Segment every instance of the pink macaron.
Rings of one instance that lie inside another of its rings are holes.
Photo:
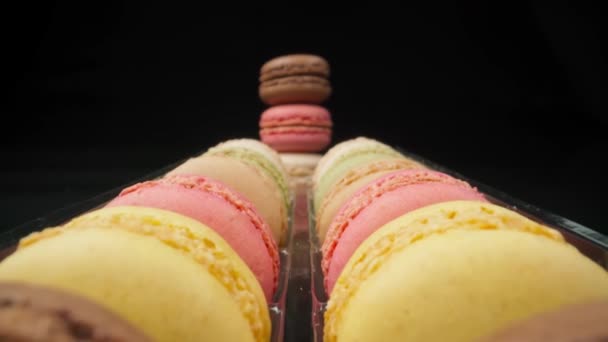
[[[429,205],[446,201],[461,200],[486,201],[485,197],[467,183],[439,172],[423,169],[408,169],[390,173],[364,186],[345,202],[331,223],[322,247],[323,258],[322,265],[327,293],[331,293],[334,285],[342,270],[352,255],[362,242],[380,227],[410,211]]]
[[[332,127],[331,115],[326,108],[317,105],[303,104],[285,104],[271,107],[262,113],[259,124],[260,128],[260,139],[271,147],[280,152],[318,152],[323,150],[331,143]]]
[[[267,300],[270,301],[277,287],[279,268],[279,258],[277,246],[274,241],[269,227],[259,215],[251,203],[238,194],[221,183],[201,176],[181,175],[174,175],[160,179],[139,183],[125,189],[106,206],[141,206],[150,207],[172,211],[197,220],[215,230],[235,251],[250,268],[259,281]]]

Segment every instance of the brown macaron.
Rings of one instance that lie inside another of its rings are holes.
[[[259,81],[262,82],[278,78],[300,75],[317,76],[323,78],[329,78],[330,74],[330,67],[328,62],[320,56],[308,54],[292,54],[288,55],[280,56],[267,61],[261,68]]]
[[[328,79],[330,72],[329,64],[321,57],[314,55],[298,54],[281,56],[273,59],[264,64],[260,71],[260,76],[259,95],[263,102],[269,105],[296,103],[320,104],[327,100],[332,93],[332,89]]]
[[[42,341],[55,342],[98,341],[111,342],[116,341],[149,342],[152,341],[121,318],[87,299],[63,291],[35,285],[28,285],[20,283],[0,283],[0,341]]]
[[[576,342],[580,341],[591,342],[599,342],[608,341],[608,301],[604,301],[592,302],[566,306],[558,310],[538,315],[524,321],[515,323],[509,327],[488,338],[481,340],[484,342],[526,342],[536,341],[559,342]]]

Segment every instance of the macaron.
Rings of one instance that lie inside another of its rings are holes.
[[[568,305],[552,311],[533,316],[532,318],[519,322],[514,323],[507,328],[483,340],[483,342],[532,342],[537,341],[560,342],[595,342],[608,341],[608,300],[580,303],[572,305]]]
[[[429,205],[442,202],[458,200],[486,201],[482,194],[465,182],[454,178],[442,173],[423,169],[406,169],[390,173],[368,184],[355,193],[342,207],[329,226],[326,236],[319,230],[319,239],[322,243],[322,269],[325,276],[326,292],[331,293],[335,283],[343,268],[360,244],[374,232],[385,224],[410,211]]]
[[[425,168],[425,166],[412,160],[404,158],[391,158],[385,159],[375,160],[361,165],[350,170],[337,182],[331,186],[317,211],[316,218],[317,231],[324,236],[331,222],[345,202],[360,189],[364,186],[381,177],[389,173],[404,169],[421,168]]]
[[[271,326],[268,307],[261,287],[251,270],[234,251],[215,231],[195,220],[173,212],[152,208],[124,206],[98,209],[76,218],[61,227],[49,228],[26,237],[20,241],[18,250],[0,263],[0,279],[52,287],[79,294],[103,305],[124,318],[155,341],[269,341]]]
[[[243,260],[250,268],[260,283],[267,301],[270,302],[278,284],[279,264],[278,250],[269,227],[250,202],[234,191],[221,183],[202,176],[174,175],[163,178],[139,183],[125,189],[115,198],[108,203],[106,207],[125,206],[139,206],[156,208],[172,211],[197,220],[211,228],[221,236]]]
[[[284,77],[304,75],[326,78],[330,77],[330,67],[328,62],[321,56],[310,54],[287,54],[289,55],[278,56],[268,61],[261,66],[259,81],[261,82]]]
[[[323,150],[330,144],[332,132],[331,129],[333,124],[328,110],[318,105],[300,104],[287,104],[270,107],[262,113],[259,123],[261,140],[277,151],[282,152],[319,152]]]
[[[148,342],[152,341],[128,322],[113,312],[86,298],[72,293],[52,288],[16,282],[0,282],[0,341],[90,341],[117,342],[121,341]]]
[[[320,154],[312,153],[280,153],[280,157],[286,169],[289,176],[292,189],[300,185],[308,187],[312,185],[312,174],[322,156]]]
[[[238,193],[251,202],[270,228],[276,243],[282,246],[281,241],[285,241],[287,229],[287,215],[284,194],[273,179],[264,171],[252,163],[245,162],[243,159],[217,155],[204,155],[189,159],[174,169],[167,173],[167,175],[200,175],[220,182]]]
[[[274,58],[265,63],[260,70],[260,76],[259,95],[263,102],[269,105],[274,105],[292,103],[304,103],[319,104],[328,99],[331,94],[332,90],[330,83],[327,78],[330,76],[330,68],[328,62],[320,56],[308,54],[291,54]]]
[[[332,147],[322,158],[319,162],[313,176],[313,202],[315,213],[316,213],[330,188],[337,182],[350,170],[358,166],[371,161],[399,157],[403,157],[400,153],[389,146],[376,140],[364,137],[359,137],[344,141]]]
[[[287,170],[281,158],[280,154],[271,147],[262,141],[250,138],[239,138],[237,139],[232,139],[224,141],[209,149],[208,152],[212,150],[220,150],[236,148],[251,150],[262,155],[266,160],[272,164],[272,166],[280,175],[275,177],[277,182],[281,182],[280,178],[287,179]]]
[[[608,273],[565,241],[559,232],[534,222],[515,212],[492,204],[473,201],[451,201],[424,207],[404,215],[383,226],[361,244],[344,269],[331,294],[325,314],[324,341],[474,341],[507,327],[510,323],[571,304],[608,298]]]
[[[238,159],[257,168],[267,175],[276,185],[281,192],[286,211],[288,212],[291,204],[291,195],[288,183],[288,175],[278,153],[270,147],[262,142],[252,139],[233,139],[218,144],[208,149],[203,155],[225,156]]]

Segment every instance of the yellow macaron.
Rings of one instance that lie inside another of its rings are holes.
[[[456,201],[428,206],[411,212],[387,224],[365,240],[349,260],[332,291],[325,316],[325,342],[344,341],[471,341],[504,327],[513,321],[558,308],[564,305],[595,299],[608,298],[608,273],[567,243],[559,232],[543,226],[507,209],[489,203]]]
[[[269,341],[271,327],[268,307],[261,288],[254,275],[240,258],[218,234],[199,222],[172,212],[151,208],[126,206],[99,209],[74,219],[61,227],[45,229],[22,239],[16,252],[0,263],[0,279],[26,282],[64,289],[88,297],[120,315],[157,341]]]

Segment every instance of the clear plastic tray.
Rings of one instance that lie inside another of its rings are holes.
[[[48,227],[60,225],[79,215],[102,207],[119,194],[122,189],[129,186],[143,181],[156,179],[161,177],[185,161],[185,159],[154,172],[148,175],[124,185],[103,193],[92,198],[66,207],[8,230],[0,233],[0,260],[10,255],[15,249],[20,239],[31,233]],[[280,263],[279,278],[277,290],[268,306],[272,327],[271,342],[280,342],[284,341],[287,292],[292,257],[294,213],[293,209],[288,221],[288,227],[286,243],[279,249]],[[292,208],[295,208],[294,198],[292,200]]]
[[[316,238],[314,215],[310,209],[310,189],[300,185],[294,190],[293,209],[290,218],[287,243],[280,250],[281,265],[279,283],[276,294],[269,306],[272,324],[272,342],[287,341],[314,341],[319,342],[323,340],[323,316],[327,302],[327,296],[324,291],[322,274],[320,266],[320,247]],[[608,238],[586,227],[554,214],[542,210],[459,174],[421,157],[398,148],[402,153],[432,168],[468,182],[486,195],[490,201],[514,210],[530,218],[560,230],[569,242],[603,267],[608,268]],[[50,226],[59,225],[76,216],[101,207],[126,187],[142,181],[159,178],[186,160],[183,159],[134,181],[101,194],[85,201],[79,202],[6,231],[0,233],[0,260],[12,253],[20,238]]]
[[[412,153],[396,148],[402,153],[410,158],[418,161],[430,168],[450,175],[456,178],[466,181],[484,194],[490,202],[511,209],[533,220],[558,230],[562,233],[567,241],[576,247],[585,255],[606,269],[608,269],[608,237],[601,234],[591,229],[555,214],[545,211],[478,182],[468,178],[440,165]],[[323,342],[324,318],[328,297],[323,285],[324,281],[321,266],[322,253],[315,229],[316,225],[313,210],[309,210],[308,216],[310,252],[311,300],[312,340],[316,342]],[[308,208],[311,208],[312,195],[308,192]],[[296,221],[301,219],[296,216]]]

